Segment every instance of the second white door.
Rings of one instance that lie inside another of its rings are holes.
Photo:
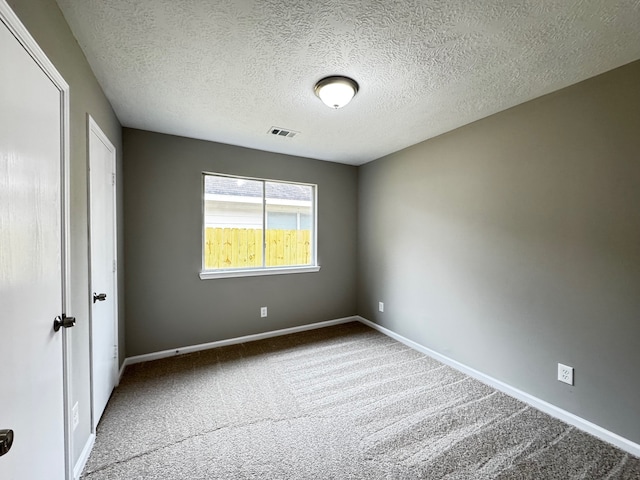
[[[116,224],[115,203],[115,172],[116,150],[91,117],[88,117],[89,136],[90,228],[91,281],[91,327],[93,422],[94,432],[118,379],[117,324]]]

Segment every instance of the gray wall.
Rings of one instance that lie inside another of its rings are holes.
[[[118,150],[118,177],[122,179],[122,150],[121,127],[110,105],[95,78],[81,50],[54,0],[8,0],[8,3],[70,86],[70,130],[71,236],[71,297],[70,314],[77,318],[77,326],[71,331],[72,345],[71,356],[73,360],[71,376],[72,404],[79,402],[80,423],[73,435],[74,458],[76,461],[90,436],[91,424],[90,420],[89,307],[88,274],[87,211],[87,113],[91,114],[98,124]],[[124,268],[123,241],[122,228],[120,228],[119,249],[119,268],[121,309],[119,313],[120,327],[120,362],[124,360],[124,292],[122,286]],[[118,203],[119,215],[122,220],[122,188],[118,192]]]
[[[127,357],[355,315],[356,305],[357,167],[301,158],[132,129],[124,129],[125,189],[126,318]],[[270,276],[200,280],[198,274],[201,268],[202,197],[201,176],[203,171],[318,184],[318,260],[321,266],[321,272]],[[269,317],[260,319],[259,306],[268,306]]]
[[[640,117],[640,61],[482,120],[361,167],[359,174],[359,314],[415,341],[636,442],[640,442],[640,381]],[[575,387],[556,381],[557,361],[575,367]],[[385,301],[385,313],[377,312],[377,301]]]

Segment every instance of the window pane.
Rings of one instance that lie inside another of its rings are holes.
[[[263,194],[263,181],[209,175],[205,175],[204,182],[205,205],[204,210],[205,235],[204,248],[204,264],[206,269],[253,268],[263,266],[262,256]]]
[[[297,213],[279,212],[272,211],[267,213],[267,228],[274,229],[290,229],[297,230]]]
[[[204,270],[262,269],[262,268],[315,265],[315,186],[211,174],[204,174],[204,226],[203,259]]]
[[[312,229],[312,222],[313,216],[310,214],[301,214],[300,217],[300,229]]]
[[[265,258],[266,267],[304,265],[310,265],[313,261],[313,222],[309,219],[313,218],[314,186],[274,182],[265,182],[265,187],[267,218]]]

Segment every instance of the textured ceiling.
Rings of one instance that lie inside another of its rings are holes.
[[[216,0],[57,0],[97,77],[124,126],[357,165],[385,155],[505,109],[640,58],[640,0]],[[322,77],[338,74],[350,76],[358,82],[361,90],[350,104],[339,110],[330,110],[314,95],[313,86]],[[272,125],[301,132],[292,139],[266,133]]]

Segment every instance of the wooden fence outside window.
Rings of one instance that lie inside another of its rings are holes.
[[[222,228],[206,227],[205,232],[205,243],[204,247],[205,269],[218,269],[241,268],[262,267],[262,229]],[[311,264],[311,230],[290,230],[268,229],[266,233],[265,263],[267,267],[306,265]]]

